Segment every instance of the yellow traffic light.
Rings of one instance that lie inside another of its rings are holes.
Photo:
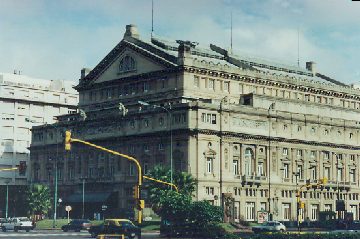
[[[305,208],[305,203],[304,202],[300,202],[300,208],[303,209]]]
[[[325,176],[324,178],[320,179],[320,183],[323,184],[327,184],[328,180]]]
[[[144,209],[145,207],[145,200],[139,200],[139,208]]]
[[[133,197],[136,199],[140,198],[139,197],[139,189],[138,185],[135,185],[133,189]]]
[[[70,131],[66,131],[65,134],[65,150],[70,151],[71,149],[71,133]]]

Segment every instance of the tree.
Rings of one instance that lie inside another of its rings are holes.
[[[155,213],[158,213],[158,210],[162,207],[162,203],[168,201],[165,199],[169,196],[172,197],[175,195],[171,193],[168,193],[172,191],[170,186],[155,182],[149,180],[147,183],[149,191],[149,196],[152,207]],[[192,194],[195,190],[197,183],[195,179],[189,174],[185,172],[179,172],[177,171],[173,173],[173,183],[178,187],[179,193],[191,198]],[[161,166],[156,166],[149,172],[149,176],[166,182],[170,182],[170,173],[171,173],[169,169]]]
[[[31,186],[30,187],[27,193],[28,197],[28,204],[29,212],[31,215],[38,214],[47,214],[51,206],[51,198],[50,191],[49,187],[44,185],[39,184],[35,184]]]

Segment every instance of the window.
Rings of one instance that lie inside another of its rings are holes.
[[[324,154],[324,160],[329,160],[330,154],[330,153],[326,151],[322,153]]]
[[[351,161],[355,161],[355,155],[350,155],[350,159]]]
[[[282,206],[283,217],[284,221],[289,221],[291,218],[291,205],[288,203],[283,203]]]
[[[315,166],[311,168],[311,179],[313,180],[317,180],[317,167]]]
[[[283,155],[288,155],[288,148],[283,148]]]
[[[253,168],[252,170],[253,153],[252,150],[249,148],[248,147],[245,151],[245,175],[250,176],[252,173]]]
[[[206,187],[206,194],[209,195],[214,195],[214,187]]]
[[[199,88],[199,77],[198,76],[194,76],[194,86],[195,88]]]
[[[129,165],[129,176],[131,176],[135,175],[135,167],[134,163],[130,162]]]
[[[260,210],[266,211],[266,202],[261,202],[260,205]]]
[[[325,167],[324,170],[324,177],[327,177],[325,178],[330,179],[330,175],[331,177],[330,173],[331,173],[330,167]]]
[[[303,165],[297,165],[297,174],[299,178],[299,179],[303,179]]]
[[[144,121],[144,127],[147,127],[145,128],[149,127],[149,121],[150,120],[146,119]]]
[[[303,151],[300,149],[297,150],[297,155],[298,157],[302,157],[303,155]]]
[[[212,114],[202,113],[201,119],[203,123],[204,122],[205,123],[216,124],[216,114]]]
[[[215,80],[213,79],[209,79],[208,82],[208,88],[212,90],[215,90]]]
[[[343,168],[338,168],[337,171],[337,181],[340,181],[338,182],[342,181],[343,177]]]
[[[319,209],[319,205],[315,204],[312,204],[311,207],[311,220],[314,221],[318,220]]]
[[[145,92],[149,91],[149,82],[143,82],[143,92]]]
[[[121,59],[119,66],[119,70],[122,74],[122,72],[127,72],[136,70],[136,65],[135,60],[131,57],[127,55]]]
[[[349,171],[350,175],[350,181],[353,183],[357,182],[356,181],[356,173],[355,175],[356,170],[354,169],[350,169],[350,173]]]
[[[144,162],[143,167],[143,172],[146,176],[148,174],[149,164],[146,162]]]
[[[239,175],[239,161],[237,160],[233,160],[233,174],[236,175],[234,176]]]
[[[328,135],[329,134],[329,130],[327,129],[324,130],[324,135]]]
[[[289,178],[289,164],[284,164],[283,171],[283,178],[287,178],[285,179]]]
[[[264,174],[264,167],[262,162],[260,162],[258,163],[257,172],[258,176],[263,176]]]
[[[245,220],[248,221],[254,221],[255,219],[255,203],[253,202],[246,202],[245,207],[246,214],[245,216]]]
[[[212,173],[213,171],[213,167],[212,169],[213,165],[212,167],[213,158],[209,157],[208,157],[206,161],[206,172],[208,173]]]
[[[349,138],[352,139],[353,137],[353,133],[349,133]]]
[[[229,92],[230,82],[224,82],[224,90],[225,92]]]
[[[332,204],[325,204],[324,207],[324,211],[332,211]]]
[[[158,148],[160,150],[164,150],[164,144],[163,143],[159,143]]]
[[[310,156],[313,160],[316,158],[316,151],[311,151]]]

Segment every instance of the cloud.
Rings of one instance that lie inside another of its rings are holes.
[[[203,45],[213,43],[225,48],[230,47],[230,18],[231,11],[233,16],[233,46],[237,51],[263,58],[269,58],[289,64],[297,64],[298,29],[300,29],[300,56],[301,66],[305,66],[305,61],[312,60],[318,62],[318,69],[331,76],[349,83],[359,79],[359,74],[353,69],[358,69],[360,31],[357,25],[360,20],[360,4],[349,1],[323,0],[265,0],[261,1],[239,0],[184,0],[180,1],[154,0],[154,18],[155,34],[169,38],[197,41]],[[52,79],[57,78],[77,81],[81,67],[93,67],[122,39],[126,24],[133,23],[137,24],[142,38],[149,40],[151,28],[151,1],[147,0],[130,1],[126,0],[87,1],[83,0],[74,1],[66,0],[53,1],[37,0],[30,1],[14,0],[1,0],[0,5],[0,71],[9,72],[18,69],[31,76]]]

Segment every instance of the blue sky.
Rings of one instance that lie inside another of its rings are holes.
[[[213,43],[226,48],[230,47],[230,12],[233,16],[233,49],[238,54],[245,54],[293,65],[297,64],[298,50],[298,34],[299,32],[300,66],[304,67],[306,61],[315,61],[319,72],[346,83],[358,83],[360,79],[360,3],[349,0],[180,0],[154,0],[154,22],[155,34],[166,38],[196,41],[203,45]],[[92,68],[122,39],[126,25],[132,23],[138,26],[141,38],[149,40],[151,28],[151,0],[10,0],[0,0],[0,72],[12,72],[16,69],[29,76],[47,79],[63,79],[77,81],[82,67]]]

